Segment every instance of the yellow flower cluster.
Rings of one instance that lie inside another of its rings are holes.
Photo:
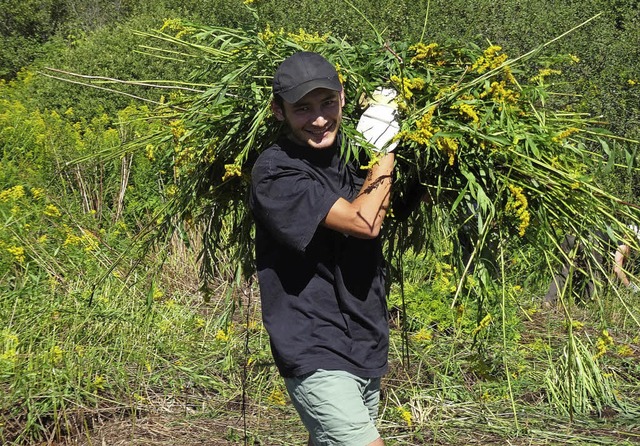
[[[182,120],[174,120],[169,123],[169,125],[172,133],[176,142],[180,141],[182,137],[186,134],[186,130],[184,126],[184,124]]]
[[[17,185],[7,189],[0,192],[0,202],[17,201],[25,196],[25,188],[21,185]]]
[[[152,299],[155,301],[157,301],[161,299],[164,295],[164,293],[162,289],[158,288],[154,288],[152,294]]]
[[[76,245],[81,243],[81,237],[71,233],[68,233],[66,238],[63,244],[63,246],[71,246]]]
[[[580,128],[570,127],[565,130],[552,138],[552,141],[557,143],[567,138],[571,135],[580,131]]]
[[[428,146],[432,137],[440,129],[432,127],[432,121],[435,110],[435,106],[433,106],[416,121],[416,131],[403,131],[398,134],[398,139],[408,141],[412,141],[424,146]]]
[[[175,171],[174,173],[176,177],[180,177],[182,173],[187,175],[191,173],[195,168],[195,164],[198,159],[195,148],[190,146],[188,147],[184,147],[180,145],[176,145],[175,150],[176,156],[174,161]]]
[[[548,68],[544,68],[539,70],[538,74],[530,79],[532,82],[536,82],[543,83],[546,77],[548,77],[552,75],[557,75],[562,74],[562,71]]]
[[[286,399],[284,393],[279,389],[274,389],[269,395],[267,399],[268,399],[269,403],[270,403],[277,406],[285,406],[286,404]]]
[[[458,110],[459,114],[464,117],[468,118],[475,124],[479,124],[479,117],[474,106],[471,104],[464,102],[456,104],[451,106],[451,109]]]
[[[458,151],[458,141],[454,138],[445,137],[443,138],[438,138],[436,142],[437,147],[448,157],[448,165],[453,166],[455,159],[456,154]]]
[[[83,235],[83,241],[85,248],[85,252],[91,252],[96,250],[99,246],[99,240],[96,236],[91,233],[87,232]]]
[[[166,333],[170,331],[173,327],[171,323],[168,319],[163,319],[159,321],[158,321],[156,325],[158,329],[161,333]]]
[[[465,288],[470,289],[477,287],[479,283],[475,276],[472,274],[468,274],[467,276],[466,274]]]
[[[421,42],[411,46],[409,48],[410,51],[414,51],[415,53],[410,62],[412,64],[423,63],[431,59],[435,59],[437,57],[441,54],[438,48],[438,44],[434,43],[426,44]]]
[[[224,169],[225,167],[225,173],[222,178],[223,182],[230,178],[235,177],[235,176],[240,177],[242,174],[240,165],[236,163],[232,164],[225,164]]]
[[[231,328],[229,328],[229,329],[225,331],[226,330],[219,329],[216,334],[215,339],[218,341],[226,343],[227,342],[231,339]]]
[[[620,356],[625,357],[631,357],[635,356],[634,351],[629,345],[625,344],[620,346],[616,349],[616,353]]]
[[[425,343],[431,341],[433,336],[432,331],[425,328],[422,328],[412,336],[413,341],[421,342]]]
[[[490,96],[497,102],[502,103],[510,103],[515,104],[519,100],[520,94],[513,90],[506,88],[506,81],[501,81],[499,82],[495,81],[491,83],[489,88],[479,95],[482,98]]]
[[[60,211],[56,206],[52,204],[48,204],[43,211],[44,215],[51,217],[59,217],[62,215]]]
[[[13,256],[15,261],[18,263],[23,264],[26,260],[25,252],[23,247],[14,246],[6,248],[9,253]]]
[[[607,352],[609,347],[614,345],[614,341],[612,337],[609,333],[605,328],[601,333],[596,342],[596,347],[597,351],[595,355],[595,359],[602,357]]]
[[[186,35],[189,35],[195,33],[196,29],[192,27],[189,27],[184,24],[181,19],[165,19],[163,24],[161,28],[160,27],[160,32],[172,31],[176,33],[174,38],[180,38]]]
[[[183,25],[181,20],[179,19],[165,19],[160,29],[160,33],[169,30],[173,30],[180,29]]]
[[[518,85],[518,83],[512,71],[510,66],[506,65],[503,68],[503,72],[506,79],[509,83],[516,85]]]
[[[471,67],[470,71],[475,71],[480,74],[493,69],[497,68],[503,64],[507,59],[507,54],[498,54],[502,49],[502,47],[496,45],[492,45],[487,48],[483,53],[483,55],[478,58]]]
[[[306,43],[307,44],[313,44],[322,43],[326,42],[330,34],[319,35],[317,32],[311,33],[306,32],[304,29],[300,28],[298,33],[289,33],[287,34],[290,39],[304,47]]]
[[[69,227],[67,230],[67,236],[64,242],[63,241],[63,246],[74,246],[79,245],[84,246],[85,252],[91,252],[96,250],[99,245],[99,241],[97,237],[93,234],[87,231],[83,230],[83,234],[80,236],[73,234],[72,230]]]
[[[63,358],[64,354],[64,350],[60,347],[56,345],[55,345],[51,348],[50,353],[52,362],[55,364],[59,363]]]
[[[530,223],[530,214],[528,208],[528,201],[523,191],[522,187],[511,185],[508,186],[511,193],[505,208],[506,213],[515,217],[519,220],[518,233],[521,237],[525,234],[526,230]]]
[[[404,421],[408,427],[412,427],[413,423],[413,420],[412,415],[410,411],[401,406],[398,406],[397,409],[400,416]]]
[[[485,329],[491,324],[492,320],[492,316],[489,312],[474,329],[472,333],[473,337],[481,331]]]
[[[6,329],[5,329],[0,333],[2,334],[3,344],[11,346],[16,347],[19,342],[19,339],[17,335],[11,332]]]
[[[390,79],[395,85],[397,85],[402,92],[402,99],[408,100],[412,98],[413,92],[417,90],[422,90],[425,86],[425,82],[423,78],[417,77],[412,79],[404,77],[400,78],[400,77],[396,75],[392,75]]]
[[[310,49],[310,46],[315,44],[324,43],[328,40],[330,33],[328,33],[321,35],[316,32],[310,33],[300,27],[297,33],[286,33],[283,27],[278,30],[272,30],[271,26],[267,24],[263,31],[258,33],[258,37],[269,47],[275,46],[278,38],[286,35],[286,37],[306,49]]]
[[[445,293],[451,293],[455,292],[456,288],[456,284],[452,280],[454,277],[454,269],[451,264],[446,263],[442,262],[437,262],[435,266],[436,268],[436,273],[434,279],[432,283],[433,289],[438,292]]]
[[[17,351],[13,349],[7,349],[1,354],[0,355],[0,363],[3,362],[7,362],[14,365],[17,360],[18,356]]]
[[[336,64],[336,66],[335,67],[338,74],[338,76],[340,83],[344,85],[345,84],[347,80],[347,76],[344,73],[340,64]]]
[[[368,164],[364,165],[359,168],[362,170],[369,170],[379,162],[380,160],[384,155],[383,153],[379,152],[373,152]]]
[[[258,37],[269,47],[273,46],[276,42],[277,38],[284,35],[286,33],[282,27],[280,30],[274,31],[271,28],[269,24],[267,24],[263,32],[258,32]]]
[[[106,380],[103,375],[96,375],[93,382],[93,385],[96,390],[104,390],[104,387]]]
[[[32,188],[31,190],[31,194],[32,196],[35,200],[39,200],[41,198],[45,195],[45,190],[42,188]]]
[[[155,146],[152,144],[147,144],[145,148],[145,155],[148,160],[153,162],[154,160],[155,162]]]
[[[7,362],[13,364],[17,361],[18,357],[18,350],[19,340],[18,336],[5,329],[0,332],[0,347],[2,347],[2,352],[0,355],[0,363]]]
[[[165,188],[165,192],[168,197],[172,197],[176,195],[177,194],[179,189],[178,188],[175,184],[170,184]]]

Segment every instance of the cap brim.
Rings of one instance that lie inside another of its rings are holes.
[[[288,103],[293,103],[297,102],[314,89],[323,88],[335,91],[342,91],[342,86],[338,78],[324,78],[322,79],[314,79],[304,83],[288,91],[276,93]]]

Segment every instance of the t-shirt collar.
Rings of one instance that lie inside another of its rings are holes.
[[[280,137],[277,144],[284,150],[292,156],[298,158],[304,158],[312,162],[316,162],[320,163],[330,161],[338,152],[338,148],[340,145],[342,136],[339,132],[333,144],[331,147],[324,149],[314,149],[306,145],[301,145],[290,139],[285,135]]]

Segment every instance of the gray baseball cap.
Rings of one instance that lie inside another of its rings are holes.
[[[339,80],[338,74],[334,66],[320,54],[312,52],[298,52],[284,60],[277,69],[273,79],[272,87],[274,96],[278,95],[288,103],[295,103],[312,90],[319,88],[324,88],[336,91],[342,91],[342,86]]]

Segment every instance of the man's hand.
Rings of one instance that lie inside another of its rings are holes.
[[[374,150],[380,152],[384,151],[388,153],[393,151],[398,144],[395,142],[391,142],[399,130],[399,124],[397,120],[397,106],[395,99],[397,92],[390,88],[385,88],[379,87],[372,93],[372,101],[361,117],[356,129],[363,134],[365,139],[374,146]]]

